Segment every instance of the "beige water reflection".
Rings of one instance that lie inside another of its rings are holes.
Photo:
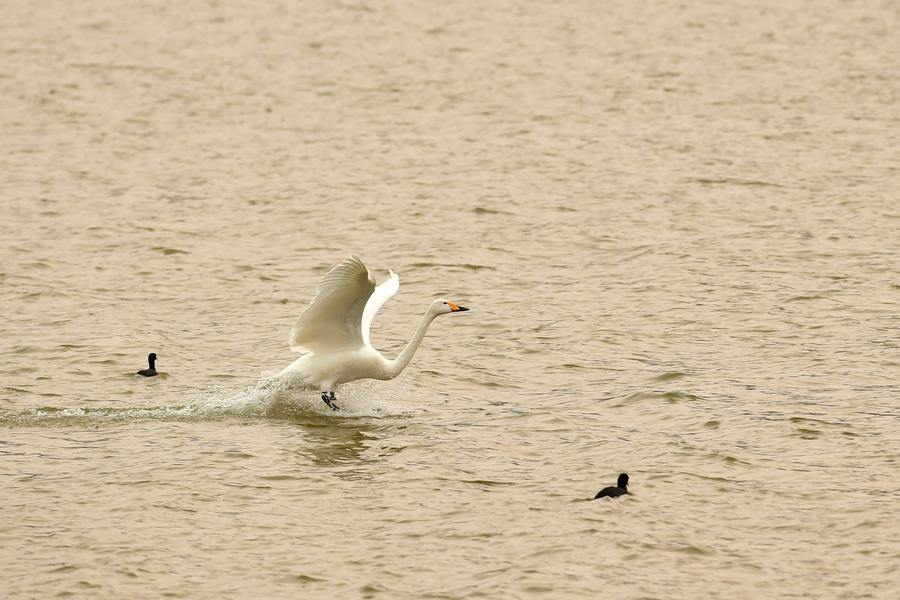
[[[0,478],[0,588],[6,597],[225,598],[585,598],[608,592],[630,598],[897,597],[898,542],[898,258],[900,250],[897,4],[888,2],[339,3],[11,2],[0,20]],[[333,416],[315,394],[268,388],[267,377],[291,362],[286,334],[325,270],[353,251],[382,278],[393,268],[402,287],[374,322],[372,342],[390,356],[399,351],[432,297],[451,297],[473,309],[465,318],[437,321],[401,380],[355,384],[337,391],[345,411]],[[617,501],[586,501],[625,470],[634,495]],[[152,350],[167,378],[133,379]]]

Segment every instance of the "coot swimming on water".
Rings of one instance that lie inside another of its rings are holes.
[[[155,368],[155,363],[157,356],[155,353],[151,353],[148,355],[149,369],[140,370],[136,374],[146,377],[156,376],[157,372]]]
[[[618,477],[616,486],[610,486],[603,489],[596,494],[594,498],[595,499],[606,497],[616,498],[617,497],[628,494],[627,486],[629,477],[626,473],[621,473]]]

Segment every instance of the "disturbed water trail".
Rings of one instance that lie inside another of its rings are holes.
[[[338,419],[396,417],[411,414],[413,409],[372,390],[368,382],[360,382],[339,387],[343,405],[341,411],[332,411],[320,400],[318,391],[285,387],[273,383],[265,376],[259,384],[237,392],[220,389],[210,390],[197,396],[185,404],[133,407],[112,406],[108,407],[66,407],[40,406],[16,410],[0,409],[0,427],[26,427],[37,426],[60,427],[87,427],[126,422],[148,421],[209,421],[226,419],[255,418],[280,419],[299,422],[310,420],[328,421],[328,417]],[[403,386],[394,386],[392,391],[396,394]]]

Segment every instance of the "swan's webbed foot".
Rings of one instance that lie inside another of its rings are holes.
[[[330,392],[322,392],[321,397],[324,402],[334,411],[338,411],[339,407],[334,403],[335,398],[336,399],[335,395],[333,391]]]

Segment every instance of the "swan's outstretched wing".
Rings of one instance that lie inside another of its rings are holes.
[[[345,349],[356,349],[363,346],[362,314],[375,287],[375,283],[366,267],[359,258],[352,256],[330,270],[320,281],[317,287],[316,296],[308,308],[300,315],[290,333],[289,345],[292,350],[299,352],[329,352]]]
[[[369,298],[362,315],[361,324],[362,334],[362,338],[365,344],[370,345],[370,340],[369,333],[372,322],[380,307],[398,291],[399,285],[399,277],[391,270],[389,270],[389,278],[377,286]]]

